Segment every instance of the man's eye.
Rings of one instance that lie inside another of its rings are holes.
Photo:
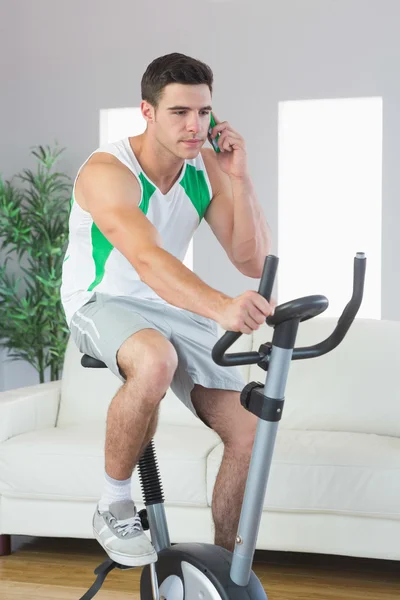
[[[186,111],[175,111],[174,114],[181,115],[185,114]]]

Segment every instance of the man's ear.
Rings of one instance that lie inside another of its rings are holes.
[[[150,103],[146,101],[142,101],[141,104],[141,109],[142,115],[146,121],[146,122],[151,123],[155,121],[155,109]]]

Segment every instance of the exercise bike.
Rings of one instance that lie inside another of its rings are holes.
[[[327,339],[313,346],[294,348],[299,324],[324,312],[328,306],[328,299],[322,295],[306,296],[278,305],[265,322],[274,329],[272,341],[261,345],[258,351],[225,354],[227,350],[242,334],[235,332],[226,332],[212,349],[212,359],[218,364],[224,366],[256,364],[267,373],[265,384],[253,382],[245,386],[241,394],[241,405],[259,418],[257,428],[233,553],[212,544],[198,543],[179,543],[171,546],[164,507],[164,499],[153,440],[148,446],[139,462],[138,469],[145,508],[139,512],[144,530],[150,529],[151,540],[158,554],[158,561],[143,568],[140,583],[140,600],[267,600],[266,594],[252,567],[253,560],[278,426],[282,416],[286,383],[291,361],[318,357],[331,351],[340,344],[350,327],[362,302],[366,265],[365,253],[357,253],[354,259],[353,293],[334,330]],[[270,301],[279,259],[272,254],[266,258],[258,292]],[[96,568],[97,579],[80,600],[90,600],[98,592],[110,570],[133,568],[120,565],[109,558]],[[84,367],[106,368],[105,364],[85,354],[80,361]]]

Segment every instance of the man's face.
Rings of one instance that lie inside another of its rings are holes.
[[[189,85],[174,83],[164,88],[159,104],[155,112],[155,120],[151,124],[153,134],[156,140],[165,148],[177,157],[184,159],[195,158],[206,141],[210,122],[211,102],[211,94],[207,84]]]

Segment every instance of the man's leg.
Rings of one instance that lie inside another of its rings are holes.
[[[158,407],[153,414],[150,421],[144,440],[139,453],[139,458],[138,462],[142,457],[147,447],[154,437],[157,429],[158,423],[159,409],[158,411]],[[166,395],[164,394],[163,398]]]
[[[107,420],[105,458],[105,465],[107,476],[117,480],[125,480],[131,477],[134,468],[144,450],[154,435],[157,423],[157,416],[159,404],[167,391],[177,366],[177,356],[172,344],[160,333],[151,329],[145,329],[133,335],[124,342],[119,351],[117,358],[120,369],[126,379],[126,383],[122,386],[112,401],[108,411]]]
[[[241,508],[257,423],[257,418],[251,413],[245,410],[240,403],[240,392],[205,388],[199,385],[195,385],[191,397],[195,409],[200,418],[220,436],[224,444],[223,458],[214,487],[212,502],[212,513],[215,526],[215,544],[233,551],[237,532]]]
[[[160,332],[150,329],[144,329],[130,336],[121,346],[117,356],[118,366],[126,382],[114,397],[109,408],[107,418],[105,453],[105,467],[106,473],[104,490],[93,519],[94,535],[113,561],[128,566],[140,566],[153,562],[157,559],[157,554],[144,532],[131,495],[131,475],[144,450],[154,435],[157,424],[158,407],[170,384],[177,367],[177,357],[174,347]]]

